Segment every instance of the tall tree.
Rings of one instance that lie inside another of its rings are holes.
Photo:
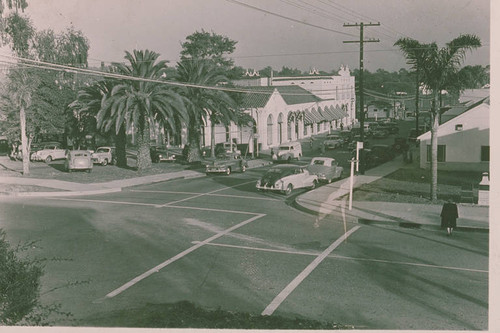
[[[138,80],[125,79],[114,86],[109,97],[97,114],[97,126],[107,132],[113,127],[117,135],[122,127],[128,130],[137,130],[138,144],[137,166],[140,172],[151,167],[150,147],[151,127],[159,118],[163,122],[175,122],[179,115],[187,124],[187,117],[185,112],[184,99],[168,85],[157,81],[163,80],[164,74],[167,68],[166,61],[157,61],[159,54],[148,50],[142,51],[134,50],[133,54],[126,52],[125,58],[129,64],[114,63],[118,73],[129,77],[138,78]]]
[[[26,134],[27,133],[26,112],[31,106],[32,102],[32,95],[34,90],[38,84],[37,82],[27,70],[23,69],[19,69],[15,68],[9,74],[9,82],[8,93],[14,105],[19,111],[19,115],[23,163],[23,175],[29,175],[30,171],[29,166],[30,161],[29,154],[29,149],[31,138],[28,138]]]
[[[217,67],[223,72],[233,67],[234,61],[226,56],[233,53],[237,42],[232,40],[225,36],[207,32],[202,29],[202,32],[196,32],[186,37],[186,41],[182,44],[181,57],[181,61],[185,62],[191,59],[200,59],[209,60],[217,65]]]
[[[432,201],[437,201],[437,196],[438,166],[437,162],[438,156],[438,139],[437,132],[439,124],[439,96],[441,91],[445,88],[450,77],[456,74],[466,55],[466,52],[477,48],[481,46],[480,40],[476,35],[461,35],[448,43],[440,49],[435,42],[428,44],[422,44],[415,40],[407,38],[401,39],[395,43],[412,63],[415,70],[418,63],[422,82],[432,90],[433,100],[431,108],[432,125],[431,128],[431,188],[430,195]],[[421,50],[421,54],[416,54],[416,49]]]
[[[190,136],[190,149],[188,161],[199,160],[200,137],[200,128],[205,124],[207,119],[210,120],[211,128],[211,151],[212,157],[214,156],[215,138],[215,125],[220,124],[229,125],[231,121],[236,121],[236,100],[226,91],[187,86],[182,91],[183,95],[191,102],[188,108],[190,115],[189,132],[195,134]],[[178,72],[177,81],[193,85],[211,87],[215,88],[229,81],[224,75],[218,74],[215,64],[207,60],[194,59],[189,61],[181,61],[178,65]]]

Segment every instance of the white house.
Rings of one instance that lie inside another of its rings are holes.
[[[489,134],[490,132],[490,119],[489,114],[490,106],[489,97],[479,104],[474,104],[471,108],[455,117],[441,124],[438,128],[438,170],[450,170],[473,171],[484,172],[489,170],[490,148]],[[429,131],[417,137],[420,142],[420,168],[430,168],[430,155],[431,133]]]

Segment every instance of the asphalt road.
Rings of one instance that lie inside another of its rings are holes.
[[[262,193],[255,190],[255,181],[266,168],[260,168],[239,174],[173,181],[138,187],[114,194],[76,198],[35,199],[31,198],[7,198],[0,200],[0,226],[13,244],[24,241],[37,241],[29,255],[48,259],[43,280],[42,298],[45,303],[58,302],[78,320],[59,324],[85,326],[85,318],[104,315],[113,310],[139,307],[147,303],[169,303],[187,299],[205,307],[260,314],[296,316],[345,324],[368,329],[447,329],[486,330],[488,321],[488,233],[456,232],[451,238],[438,231],[406,229],[384,225],[361,225],[343,220],[341,208],[321,220],[292,208],[288,204],[294,198],[272,193]]]

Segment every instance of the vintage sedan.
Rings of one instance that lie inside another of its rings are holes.
[[[334,149],[343,146],[344,142],[344,140],[340,135],[336,134],[328,134],[324,142],[324,145],[326,149]]]
[[[206,169],[205,171],[207,175],[212,174],[223,174],[230,175],[234,171],[245,172],[249,164],[242,158],[241,154],[237,153],[224,153],[219,155],[218,155],[216,159],[211,159],[206,161]]]
[[[68,152],[66,156],[66,160],[64,165],[66,172],[71,172],[74,170],[84,170],[89,173],[92,171],[93,166],[92,159],[92,155],[89,151],[83,150],[73,150]]]
[[[155,146],[151,146],[153,147],[150,147],[150,153],[151,159],[153,163],[158,163],[164,161],[168,162],[172,162],[176,160],[176,154],[173,153],[163,148]]]
[[[279,165],[271,168],[257,182],[255,187],[259,190],[263,190],[278,191],[284,194],[289,195],[294,189],[301,188],[305,188],[314,189],[318,183],[318,177],[307,170],[306,167],[297,165]]]
[[[96,150],[92,155],[92,162],[96,164],[101,164],[99,165],[105,166],[109,163],[111,164],[115,164],[116,160],[115,149],[115,147],[100,147],[96,149]]]
[[[55,144],[50,144],[43,147],[43,149],[39,150],[31,155],[31,159],[34,161],[45,161],[46,163],[50,163],[51,161],[61,159],[65,159],[66,157],[66,149],[62,148],[62,145],[58,143],[58,144],[53,143]]]
[[[341,177],[343,172],[343,167],[339,166],[337,161],[335,159],[326,157],[314,157],[311,161],[309,165],[307,166],[307,170],[312,174],[316,175],[319,181],[324,181],[330,184],[333,180]]]

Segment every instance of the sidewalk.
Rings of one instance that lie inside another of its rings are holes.
[[[443,205],[427,204],[419,204],[388,202],[360,201],[353,201],[352,210],[348,210],[350,178],[349,177],[304,193],[295,199],[296,208],[315,214],[322,218],[329,214],[336,214],[343,209],[346,216],[361,223],[396,224],[406,227],[413,227],[440,228],[440,213]],[[457,223],[458,229],[483,230],[489,230],[489,207],[470,204],[458,204],[459,216]],[[398,156],[393,160],[372,169],[366,171],[364,175],[355,175],[353,187],[356,188],[379,179],[399,169],[403,163],[402,157]]]

